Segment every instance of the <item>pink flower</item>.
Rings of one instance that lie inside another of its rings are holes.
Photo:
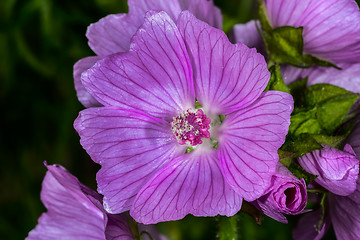
[[[72,175],[59,165],[46,165],[48,169],[42,185],[41,199],[48,211],[42,214],[38,221],[36,228],[31,231],[26,239],[30,240],[34,239],[38,240],[59,239],[86,239],[113,240],[117,239],[126,240],[134,240],[134,235],[130,230],[125,214],[113,215],[109,214],[103,209],[102,202],[102,197],[94,191],[80,183],[77,178]],[[160,238],[154,226],[140,226],[138,227],[152,233],[155,240]],[[150,239],[146,235],[144,239]]]
[[[287,223],[287,218],[282,214],[287,214],[294,215],[302,213],[306,205],[307,201],[307,197],[306,184],[304,179],[299,180],[285,167],[280,163],[278,163],[276,169],[276,173],[273,175],[270,188],[266,191],[264,195],[253,203],[260,208],[266,215],[280,222]]]
[[[82,75],[82,81],[87,91],[105,107],[87,109],[81,112],[74,125],[81,138],[81,143],[94,161],[103,166],[97,175],[98,191],[104,195],[104,207],[108,212],[117,213],[129,210],[131,215],[137,222],[152,223],[179,219],[190,213],[197,216],[214,216],[218,214],[230,216],[240,210],[242,199],[252,201],[261,196],[268,187],[278,161],[277,149],[283,144],[290,122],[293,101],[290,95],[282,92],[270,91],[263,93],[270,76],[263,56],[241,44],[231,44],[223,32],[197,19],[187,11],[179,15],[177,26],[165,12],[147,14],[143,25],[132,39],[130,51],[126,53],[115,54],[100,61]],[[202,106],[199,110],[195,100]]]

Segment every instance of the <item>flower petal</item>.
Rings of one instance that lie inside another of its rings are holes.
[[[78,180],[59,165],[48,165],[48,170],[43,182],[41,194],[41,199],[48,211],[42,214],[38,221],[39,222],[35,229],[30,232],[27,239],[76,239],[86,239],[90,236],[94,239],[105,239],[105,225],[107,221],[107,217],[101,208],[101,197],[92,190],[81,184]]]
[[[303,27],[304,49],[304,53],[307,53],[336,62],[344,62],[353,63],[358,62],[360,55],[360,15],[359,8],[356,2],[352,0],[297,0],[293,1],[281,0],[265,0],[270,21],[273,27],[285,26],[288,25],[296,27]]]
[[[156,13],[152,12],[147,14],[144,24],[139,30],[132,40],[130,53],[116,54],[97,62],[95,66],[82,74],[82,81],[87,90],[101,103],[106,106],[119,106],[123,108],[130,108],[143,111],[157,117],[170,119],[194,105],[195,101],[191,66],[185,45],[175,24],[165,12]]]
[[[339,196],[331,194],[329,196],[330,215],[337,239],[340,240],[355,240],[359,238],[360,234],[360,188],[360,181],[358,181],[356,191],[350,195],[345,197],[343,196]]]
[[[319,222],[321,218],[321,211],[320,209],[313,212],[307,213],[301,218],[300,219],[297,225],[294,229],[292,234],[294,240],[321,240],[330,227],[330,218],[328,217],[325,218],[324,222],[321,227],[320,231],[318,231],[317,227]]]
[[[321,83],[326,83],[334,85],[356,93],[360,93],[360,64],[347,64],[345,65],[338,65],[343,69],[339,70],[334,68],[325,68],[317,67],[310,71],[304,73],[301,75],[308,75],[308,85],[311,85]]]
[[[178,0],[130,0],[128,1],[130,12],[130,14],[140,22],[139,26],[141,25],[144,20],[144,17],[146,13],[150,10],[157,11],[162,11],[166,12],[173,21],[176,21],[182,9],[181,8]]]
[[[270,76],[263,56],[254,49],[250,49],[242,43],[231,44],[223,31],[216,29],[197,19],[189,12],[185,11],[180,15],[178,23],[179,28],[182,33],[192,58],[195,74],[195,88],[197,100],[204,107],[205,111],[211,115],[224,115],[245,107],[249,105],[257,99],[265,88]]]
[[[158,172],[152,178],[141,190],[137,196],[130,213],[135,220],[146,224],[179,219],[183,218],[188,214],[192,214],[196,216],[214,216],[218,214],[231,216],[241,209],[242,198],[231,189],[223,178],[218,161],[215,149],[209,149],[203,150],[197,149],[191,153],[182,155],[172,161],[164,168]]]
[[[274,173],[278,158],[277,150],[284,142],[290,122],[290,114],[293,108],[293,101],[291,95],[283,92],[273,91],[264,92],[256,102],[246,108],[233,113],[226,117],[219,130],[219,156],[222,170],[226,179],[233,189],[248,201],[252,201],[260,197],[269,186],[271,177]]]
[[[258,52],[259,52],[264,55],[266,54],[263,41],[259,33],[256,25],[260,26],[261,28],[259,21],[255,20],[251,20],[253,21],[250,21],[245,24],[237,24],[233,27],[231,31],[231,35],[230,39],[231,39],[233,43],[240,42],[244,44],[250,48],[256,48]]]
[[[81,59],[77,62],[74,65],[73,73],[75,89],[77,93],[78,100],[86,107],[97,107],[102,106],[96,99],[87,92],[81,81],[81,74],[85,71],[92,67],[97,61],[101,59],[102,58],[98,57],[94,56],[95,57],[89,57]]]
[[[356,182],[358,178],[359,170],[359,161],[356,157],[350,145],[347,144],[343,151],[338,150],[325,145],[323,150],[315,150],[310,153],[306,154],[298,159],[299,164],[307,171],[315,175],[320,175],[314,180],[319,184],[330,191],[338,195],[346,196],[350,194],[355,191],[356,187]]]
[[[141,26],[141,22],[135,20],[135,18],[126,14],[113,14],[105,17],[101,19],[97,22],[89,26],[86,33],[86,37],[88,38],[88,43],[90,47],[97,55],[102,57],[119,52],[125,52],[129,50],[130,42],[131,38],[135,33],[137,29]]]
[[[307,197],[306,184],[304,179],[299,180],[285,167],[278,161],[276,168],[276,173],[272,177],[271,185],[267,193],[263,196],[258,199],[254,202],[259,205],[260,209],[268,216],[280,222],[286,223],[288,222],[286,218],[283,214],[289,214],[294,215],[302,213],[306,205],[307,201]]]
[[[217,28],[222,29],[222,17],[221,10],[217,7],[214,4],[213,0],[178,0],[181,6],[182,11],[183,10],[188,10],[198,19],[208,23],[210,25]]]
[[[119,52],[125,52],[129,50],[131,38],[143,23],[145,14],[150,10],[157,11],[165,11],[170,16],[172,20],[176,21],[181,11],[187,9],[193,12],[196,17],[218,28],[222,28],[222,18],[220,10],[213,3],[213,1],[201,0],[192,1],[184,0],[128,0],[129,10],[129,14],[114,14],[106,16],[97,22],[89,26],[86,34],[90,48],[99,56],[105,56]]]
[[[168,122],[150,116],[143,113],[130,110],[125,110],[112,107],[104,107],[102,108],[93,108],[87,109],[81,112],[74,125],[81,138],[81,144],[94,161],[102,165],[101,170],[97,173],[98,192],[104,195],[104,206],[105,210],[111,213],[118,213],[129,210],[133,200],[140,189],[156,171],[160,169],[173,158],[185,151],[184,147],[179,145],[174,138]]]

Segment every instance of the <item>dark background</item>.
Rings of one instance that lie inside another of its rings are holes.
[[[0,178],[0,239],[24,239],[29,231],[35,227],[38,218],[45,209],[40,200],[41,183],[46,171],[42,162],[46,161],[50,164],[61,164],[77,177],[80,181],[96,190],[95,174],[99,168],[87,155],[80,145],[78,136],[73,127],[73,121],[84,107],[77,101],[72,74],[73,64],[79,59],[93,54],[87,44],[85,33],[88,25],[111,13],[127,12],[127,4],[125,0],[16,0],[0,0],[0,99],[2,107],[0,118],[0,151],[1,155]],[[160,228],[165,231],[174,239],[216,239],[216,221],[212,218],[203,218],[187,217],[185,220],[160,224]],[[242,239],[291,239],[291,228],[293,221],[288,225],[281,224],[268,218],[264,222],[262,227],[256,226],[250,217],[241,213],[239,217],[239,230]],[[245,22],[254,17],[255,0],[215,0],[216,4],[221,7],[224,14],[224,30],[228,31],[235,23]]]

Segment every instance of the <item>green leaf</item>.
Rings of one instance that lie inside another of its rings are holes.
[[[355,94],[350,94],[348,95],[342,95],[328,100],[324,102],[319,105],[317,113],[320,125],[325,129],[328,134],[332,134],[338,127],[345,123],[348,114],[351,108],[359,98],[359,95]]]
[[[314,108],[297,112],[294,112],[290,119],[291,123],[289,127],[289,134],[293,137],[297,137],[305,133],[310,134],[318,134],[322,133],[323,130],[317,118],[317,109],[315,106]]]
[[[322,134],[318,135],[313,135],[313,137],[318,143],[323,144],[330,146],[334,148],[340,148],[343,144],[344,140],[346,139],[347,135],[335,136],[320,135]]]
[[[258,226],[261,226],[264,216],[263,212],[250,203],[244,200],[241,207],[241,212],[245,213],[253,218],[255,222]]]
[[[328,99],[342,95],[353,95],[353,93],[342,88],[329,84],[316,84],[308,87],[306,90],[304,100],[305,98],[305,104],[308,106],[314,106]]]
[[[280,70],[280,66],[277,64],[273,66],[269,69],[271,76],[265,91],[274,90],[290,93],[289,89],[288,88],[285,84],[282,77]]]
[[[231,216],[233,217],[218,216],[218,239],[221,240],[237,240],[238,238],[238,217],[237,215]]]
[[[299,157],[305,154],[314,150],[320,149],[324,148],[314,139],[314,137],[309,134],[301,134],[301,135],[293,139],[289,138],[285,141],[284,145],[281,148],[281,150],[295,153],[294,157]]]

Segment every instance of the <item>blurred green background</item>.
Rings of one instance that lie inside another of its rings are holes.
[[[0,0],[0,99],[4,108],[0,118],[1,127],[0,148],[1,157],[0,180],[0,239],[24,239],[29,231],[35,227],[38,218],[45,209],[40,200],[41,183],[45,173],[44,160],[51,164],[60,163],[76,176],[85,184],[96,190],[95,174],[99,168],[87,155],[79,143],[79,138],[72,125],[79,112],[84,107],[77,101],[72,74],[73,64],[79,59],[93,54],[87,45],[85,34],[88,25],[111,13],[127,12],[127,4],[125,0],[23,0]],[[216,219],[188,217],[181,221],[160,224],[160,227],[175,239],[216,239]],[[239,214],[239,229],[241,239],[291,239],[291,228],[293,221],[288,225],[281,224],[266,217],[262,227],[257,227],[250,217],[244,214]],[[255,0],[215,0],[216,4],[221,7],[224,14],[224,30],[229,30],[233,24],[247,21],[254,17]]]

